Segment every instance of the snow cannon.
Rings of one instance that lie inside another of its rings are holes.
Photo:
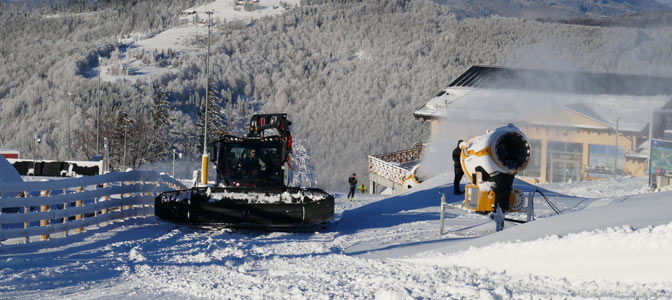
[[[408,190],[420,184],[423,180],[417,175],[420,165],[418,164],[410,170],[407,174],[407,175],[402,178],[402,184],[403,190]]]
[[[478,212],[492,212],[495,208],[495,194],[492,189],[493,185],[490,178],[502,173],[514,175],[526,168],[530,160],[530,144],[524,133],[514,125],[510,123],[484,135],[474,137],[460,144],[461,153],[460,157],[461,167],[471,182],[465,186],[465,193],[464,208]],[[513,189],[509,199],[509,212],[519,211],[523,206],[525,201],[524,194],[517,189]]]

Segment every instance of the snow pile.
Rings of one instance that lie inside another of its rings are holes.
[[[497,242],[491,245],[479,248],[472,248],[451,255],[430,257],[408,261],[449,266],[454,265],[475,268],[482,268],[494,272],[505,272],[509,274],[524,275],[531,274],[585,281],[593,280],[630,283],[672,285],[672,222],[668,224],[638,229],[627,226],[608,228],[569,234],[565,236],[552,235],[528,242]]]
[[[224,191],[212,192],[209,188],[207,191],[210,197],[210,202],[215,202],[222,199],[233,199],[246,202],[244,203],[261,204],[292,203],[307,203],[326,199],[329,195],[326,193],[313,191],[313,190],[298,189],[293,193],[286,191],[280,194],[275,194],[271,192],[247,192],[243,190],[235,190],[231,191],[224,189]]]

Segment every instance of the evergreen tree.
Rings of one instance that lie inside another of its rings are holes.
[[[133,140],[131,131],[135,121],[125,112],[122,111],[117,113],[117,116],[113,133],[112,142],[110,146],[110,166],[111,168],[115,167],[122,172],[124,167],[129,167],[129,161],[132,161],[130,151],[129,142]]]
[[[213,92],[212,83],[209,82],[207,92],[207,99],[203,101],[208,101],[207,110],[207,121],[208,143],[218,140],[228,129],[226,124],[225,111],[222,106],[222,100]],[[197,128],[200,129],[200,134],[201,140],[203,139],[205,116],[204,112],[205,108],[204,104],[199,112],[197,124]],[[201,150],[202,148],[202,140],[201,142]]]
[[[169,104],[165,99],[165,95],[160,85],[156,83],[155,87],[156,93],[154,99],[154,103],[152,119],[153,127],[153,133],[150,137],[150,147],[151,147],[155,157],[164,158],[170,154],[171,145],[175,143],[170,134],[170,123],[168,118]]]

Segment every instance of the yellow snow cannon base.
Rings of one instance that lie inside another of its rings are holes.
[[[481,191],[477,185],[467,184],[465,187],[465,195],[464,206],[466,209],[478,212],[493,212],[495,205],[495,193],[491,190],[487,190]],[[525,200],[525,196],[520,190],[514,189],[511,193],[509,199],[509,209],[505,212],[514,212],[518,211],[523,207]]]

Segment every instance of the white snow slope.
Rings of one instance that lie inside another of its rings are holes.
[[[445,219],[446,233],[439,236],[439,192],[452,191],[450,174],[444,174],[427,181],[411,192],[400,196],[358,195],[356,201],[348,202],[338,193],[336,218],[327,228],[314,232],[280,232],[191,228],[158,221],[153,218],[135,219],[98,229],[79,243],[65,247],[16,249],[0,252],[0,298],[29,299],[95,298],[225,299],[634,299],[672,299],[672,192],[652,192],[645,188],[646,179],[629,177],[592,182],[541,186],[546,194],[563,212],[556,216],[540,196],[534,198],[538,220],[521,225],[507,224],[505,231],[494,233],[491,219],[456,208],[448,209]],[[529,191],[535,188],[517,181],[517,188]],[[448,200],[456,204],[461,198],[448,193]],[[511,214],[515,218],[524,218],[523,214]]]

